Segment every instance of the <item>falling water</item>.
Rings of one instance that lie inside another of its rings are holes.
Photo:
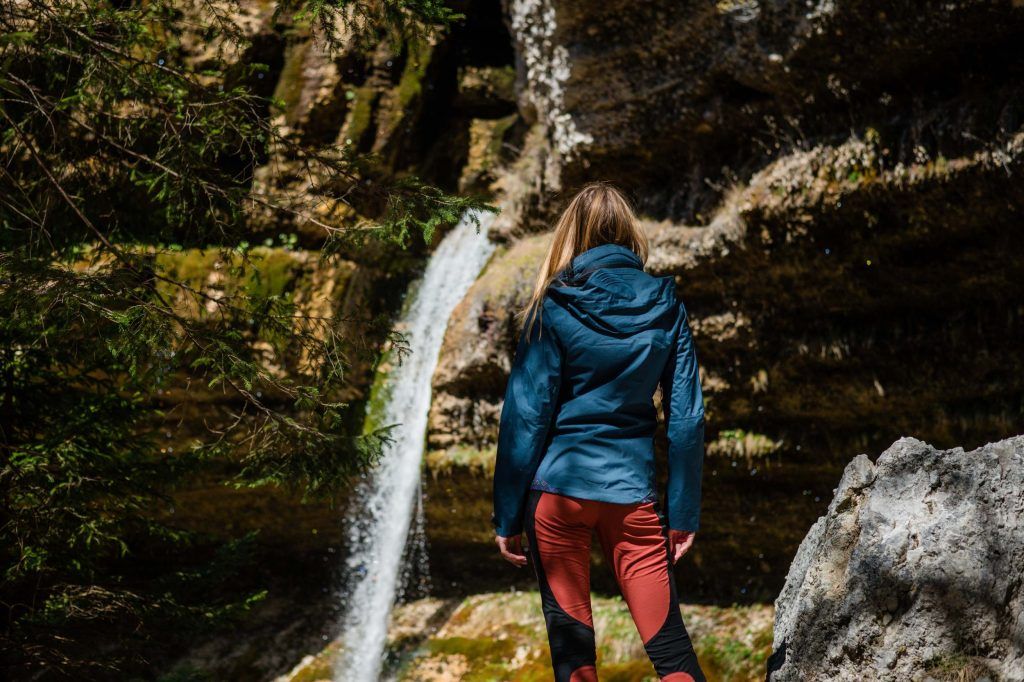
[[[410,291],[400,327],[405,334],[411,351],[392,367],[387,377],[386,401],[381,416],[382,424],[398,424],[382,457],[355,493],[353,511],[346,521],[349,545],[347,603],[342,625],[343,653],[334,673],[338,682],[374,682],[380,675],[390,612],[398,593],[403,553],[408,539],[413,513],[418,501],[422,459],[431,393],[431,382],[450,314],[479,274],[494,248],[486,234],[494,214],[478,212],[464,215],[458,225],[446,235],[432,255],[422,278]],[[479,233],[472,218],[480,220]]]

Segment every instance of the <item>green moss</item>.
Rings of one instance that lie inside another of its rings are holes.
[[[406,109],[422,92],[423,82],[433,51],[433,46],[424,40],[412,39],[408,46],[408,55],[404,69],[398,85],[397,94],[398,107],[402,110]]]
[[[550,243],[551,233],[545,233],[522,238],[510,248],[500,246],[491,256],[474,285],[484,287],[484,296],[486,300],[502,300],[519,292],[525,296],[532,290],[532,278],[543,259],[544,254]]]
[[[735,639],[708,636],[701,639],[697,645],[702,666],[709,668],[719,677],[723,679],[750,679],[762,668],[769,652],[762,650],[756,650]]]
[[[218,249],[191,249],[190,250],[166,253],[162,253],[157,256],[156,263],[158,270],[168,273],[176,279],[190,285],[201,285],[213,270],[221,255]]]
[[[370,391],[366,414],[363,424],[363,434],[370,433],[387,425],[384,421],[385,409],[390,399],[392,388],[388,377],[391,363],[395,358],[395,353],[392,348],[388,347],[380,354]],[[410,305],[415,299],[419,282],[414,281],[408,287],[398,319],[402,319],[408,311]]]
[[[550,682],[552,674],[551,663],[549,659],[541,658],[529,662],[517,668],[514,674],[503,678],[495,678],[498,679],[513,679],[517,682]]]
[[[289,678],[288,682],[320,682],[333,679],[333,668],[337,651],[336,649],[328,649],[318,655],[309,663],[298,670],[293,676]]]
[[[477,473],[487,473],[492,471],[496,455],[496,450],[494,446],[484,449],[480,449],[462,445],[458,445],[445,450],[428,452],[425,461],[426,467],[435,477],[439,475],[449,475],[457,468],[465,468]]]
[[[656,682],[658,677],[651,663],[647,660],[636,660],[619,663],[602,663],[599,657],[598,666],[601,680],[607,682]]]
[[[708,444],[707,451],[710,456],[740,458],[750,461],[764,458],[780,449],[782,445],[782,441],[777,441],[764,434],[749,432],[742,429],[722,430],[717,439]]]
[[[266,297],[282,295],[295,281],[300,269],[300,264],[294,253],[288,251],[261,247],[253,250],[250,256],[251,263],[244,282],[249,295]]]
[[[516,75],[513,66],[464,66],[459,68],[457,76],[459,90],[466,95],[473,98],[481,98],[492,102],[496,100],[514,102],[516,98],[515,91],[515,83]]]
[[[405,48],[406,59],[397,85],[390,90],[377,92],[372,114],[372,120],[367,121],[366,109],[353,118],[352,133],[347,137],[362,150],[373,150],[380,155],[376,162],[384,168],[392,168],[400,161],[399,156],[404,145],[409,127],[408,121],[418,115],[422,100],[423,84],[434,48],[425,40],[413,38],[408,41]],[[365,97],[363,91],[357,91],[357,102]]]
[[[457,626],[468,622],[472,614],[474,606],[471,598],[466,598],[461,603],[449,619],[448,622],[451,626]]]
[[[511,127],[515,124],[518,118],[518,114],[514,113],[496,120],[493,127],[487,149],[487,158],[491,163],[495,163],[500,159],[506,135]]]
[[[515,70],[511,65],[498,68],[493,68],[488,70],[488,78],[494,90],[500,96],[513,100],[515,99],[515,87],[516,75]]]
[[[515,654],[516,643],[511,639],[496,639],[487,637],[479,638],[457,637],[448,637],[428,641],[428,648],[431,653],[445,655],[461,654],[474,663],[480,662],[485,663],[499,662],[510,658]]]
[[[505,258],[509,251],[509,247],[503,244],[499,244],[494,250],[489,258],[482,268],[477,280],[477,284],[493,269],[499,267],[500,262]]]
[[[371,86],[358,87],[353,92],[348,124],[346,128],[346,137],[355,148],[363,149],[368,147],[373,141],[368,137],[372,131],[375,109],[379,96],[379,92]]]
[[[486,187],[495,177],[495,170],[502,162],[505,157],[504,148],[510,130],[518,119],[518,114],[511,114],[500,119],[475,119],[471,121],[469,129],[469,144],[467,161],[462,170],[459,182],[461,188]]]
[[[478,594],[466,597],[444,625],[446,636],[427,640],[398,679],[422,679],[421,674],[428,670],[435,673],[440,669],[467,681],[502,680],[521,682],[537,682],[551,680],[551,662],[538,592],[530,591]],[[771,622],[763,606],[714,607],[699,605],[683,605],[683,614],[710,682],[762,680],[771,642]],[[619,596],[605,597],[593,594],[592,601],[597,637],[597,663],[601,679],[622,682],[655,682],[657,676],[644,650],[625,602]]]
[[[375,373],[368,400],[366,414],[363,424],[363,434],[369,434],[385,426],[384,421],[385,409],[391,394],[391,386],[387,379],[387,372],[379,368]],[[381,365],[387,362],[390,352],[386,351],[382,354]]]
[[[982,659],[962,652],[952,652],[937,656],[925,663],[925,671],[929,676],[942,682],[966,682],[980,679],[984,677],[992,678],[992,673]]]
[[[298,107],[301,102],[301,98],[305,83],[303,73],[305,63],[310,46],[308,40],[292,44],[287,51],[281,74],[276,86],[273,96],[275,100],[280,100],[287,124],[291,126],[295,125],[297,121]]]
[[[508,636],[502,639],[487,637],[474,638],[456,636],[430,640],[426,648],[430,656],[461,656],[470,667],[459,677],[466,682],[490,682],[496,680],[542,680],[550,678],[550,660],[545,660],[539,650],[524,666],[520,660],[513,669],[510,665],[522,640],[522,632],[529,632],[524,629],[518,632],[513,628],[502,628]]]
[[[219,272],[222,278],[217,285],[227,293],[237,292],[241,290],[252,296],[279,296],[292,289],[301,274],[302,263],[296,252],[279,249],[259,247],[250,251],[248,262],[244,262],[240,255],[232,254],[225,259],[226,253],[217,249],[191,250],[158,254],[156,265],[158,270],[194,288],[203,288],[214,272]],[[167,293],[177,295],[180,291],[168,289]]]

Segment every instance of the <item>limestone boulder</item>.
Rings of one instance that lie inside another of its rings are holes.
[[[849,462],[826,513],[813,526],[796,554],[776,606],[774,639],[768,677],[769,681],[983,679],[1024,680],[1024,435],[968,450],[938,450],[914,438],[900,438],[873,463],[863,454]]]

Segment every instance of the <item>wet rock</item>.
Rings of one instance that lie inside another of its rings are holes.
[[[826,513],[814,524],[798,551],[776,604],[775,629],[769,680],[954,679],[947,675],[961,673],[957,679],[1024,679],[1024,436],[990,444],[969,453],[960,448],[942,451],[911,437],[898,440],[873,463],[863,454],[849,463]]]
[[[515,348],[515,336],[520,328],[515,316],[527,303],[536,269],[550,240],[549,235],[539,235],[518,241],[510,247],[498,249],[478,279],[454,311],[449,321],[433,382],[434,390],[429,423],[429,445],[431,449],[444,448],[455,444],[480,448],[496,444],[500,404]]]

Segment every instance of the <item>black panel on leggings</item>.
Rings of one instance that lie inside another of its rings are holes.
[[[656,500],[653,505],[661,523],[662,534],[665,538],[665,555],[670,587],[670,607],[664,623],[653,637],[645,644],[645,648],[660,678],[674,672],[684,672],[690,674],[696,682],[707,682],[700,667],[691,641],[684,625],[679,608],[675,576],[671,559],[671,544],[669,540],[667,521]]]

